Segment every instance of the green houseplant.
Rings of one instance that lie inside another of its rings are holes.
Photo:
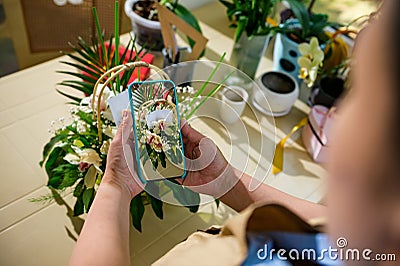
[[[178,0],[126,0],[125,5],[125,14],[131,19],[133,31],[137,39],[137,43],[142,46],[144,45],[152,50],[161,51],[163,47],[163,44],[161,32],[161,27],[158,18],[156,6],[156,2],[167,7],[178,16],[194,28],[201,33],[201,29],[197,19],[195,17],[186,7],[180,4]],[[189,37],[188,39],[189,45],[193,48],[194,43]]]
[[[312,13],[311,9],[315,1],[311,2],[308,9],[302,1],[293,0],[287,0],[287,2],[291,8],[281,13],[281,23],[271,29],[272,33],[276,35],[274,51],[274,70],[286,72],[296,79],[300,84],[299,73],[300,69],[297,63],[298,58],[300,54],[298,47],[300,43],[309,42],[314,36],[318,41],[319,45],[324,48],[330,40],[330,36],[326,31],[326,27],[337,27],[341,25],[338,23],[329,21],[328,15],[324,14],[318,14]]]
[[[268,43],[268,36],[272,27],[270,22],[275,13],[276,5],[281,0],[255,0],[251,1],[245,0],[232,0],[232,2],[224,0],[219,0],[227,9],[227,16],[232,23],[231,26],[236,28],[235,37],[234,36],[235,44],[231,56],[231,63],[239,69],[247,74],[250,78],[254,78],[259,62],[264,53]]]

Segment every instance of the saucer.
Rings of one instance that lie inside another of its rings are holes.
[[[281,112],[271,112],[271,111],[264,108],[255,101],[254,97],[252,97],[251,102],[252,104],[257,110],[266,115],[276,117],[280,117],[288,114],[291,108],[288,109]]]

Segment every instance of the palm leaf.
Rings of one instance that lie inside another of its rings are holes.
[[[101,73],[105,70],[104,69],[96,64],[92,63],[95,61],[89,61],[82,58],[73,54],[67,54],[66,52],[65,56],[66,55],[77,62],[95,71],[95,69]]]
[[[91,83],[95,84],[97,81],[97,79],[91,77],[83,74],[69,71],[55,71],[58,73],[65,74],[80,78],[81,79],[89,83]]]
[[[66,61],[61,61],[61,63],[74,67],[80,70],[81,71],[85,72],[91,76],[94,77],[99,78],[102,74],[102,72],[95,70],[84,65],[74,63]]]
[[[91,56],[84,51],[75,46],[71,44],[70,45],[76,53],[78,53],[82,58],[82,59],[86,60],[84,64],[91,64],[95,65],[101,69],[103,68],[103,65],[99,59]]]
[[[96,54],[93,48],[94,47],[89,46],[84,40],[82,37],[78,37],[78,46],[82,48],[81,49],[85,51],[89,56],[96,58],[97,55]]]
[[[70,87],[75,86],[75,87],[80,89],[77,89],[87,94],[92,93],[94,85],[95,84],[88,83],[84,81],[74,80],[66,80],[56,84],[59,85]]]
[[[76,90],[80,91],[88,95],[89,95],[89,94],[92,90],[85,89],[84,87],[74,84],[66,83],[65,81],[57,84],[60,85],[75,89]]]

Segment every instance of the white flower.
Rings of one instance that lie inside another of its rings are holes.
[[[83,150],[75,146],[71,146],[72,148],[75,152],[75,154],[71,153],[65,155],[63,159],[67,161],[71,164],[79,164],[83,162],[86,163],[93,165],[96,168],[97,172],[102,174],[102,170],[100,168],[102,160],[97,152],[93,149],[89,148],[83,149]]]
[[[107,111],[107,109],[109,109],[108,103],[107,102],[110,97],[115,96],[114,92],[107,87],[105,87],[103,91],[103,92],[100,103],[100,111]],[[93,95],[90,95],[90,96],[83,98],[80,103],[79,109],[84,112],[89,113],[91,112],[92,108],[92,103]],[[94,105],[95,109],[97,109],[98,99],[101,89],[103,86],[103,84],[99,84],[98,88],[96,92]],[[112,121],[114,120],[110,119],[108,119]]]
[[[113,126],[108,126],[104,128],[103,131],[104,134],[111,138],[115,138],[114,137],[117,131],[117,128]]]
[[[85,175],[84,179],[84,183],[88,188],[92,188],[95,183],[97,174],[101,174],[103,173],[100,168],[102,160],[97,152],[93,149],[88,148],[82,150],[77,147],[73,146],[72,147],[76,154],[70,153],[63,158],[71,164],[81,165],[79,166],[86,165],[80,168],[85,169],[87,165],[90,165]]]
[[[162,144],[161,137],[158,135],[147,130],[145,134],[146,134],[146,140],[147,144],[149,144],[151,148],[158,152],[161,152],[162,150]]]
[[[80,156],[80,160],[81,162],[85,162],[91,164],[92,164],[101,172],[100,168],[102,160],[99,155],[94,149],[88,148],[82,150],[76,147],[72,146],[72,147],[76,153]]]
[[[194,88],[192,86],[188,86],[188,92],[189,94],[193,94],[194,92]]]
[[[105,155],[107,154],[111,143],[111,139],[107,139],[109,140],[103,142],[102,146],[100,148],[100,152]]]
[[[77,127],[76,127],[79,134],[85,133],[87,128],[86,127],[86,123],[83,121],[82,120],[78,120],[77,125]]]
[[[108,120],[110,121],[114,121],[114,119],[112,115],[111,109],[107,107],[108,108],[104,111],[103,112],[103,117]]]
[[[298,58],[298,62],[300,69],[299,77],[303,79],[307,82],[309,86],[312,86],[317,78],[318,72],[323,63],[324,57],[324,53],[319,46],[318,40],[316,37],[312,37],[309,44],[307,43],[303,43],[299,45],[299,50],[302,56]]]
[[[150,127],[148,128],[152,129],[158,127],[158,121],[154,120],[150,122]]]
[[[63,159],[67,161],[68,163],[72,164],[76,164],[76,165],[80,163],[80,157],[75,154],[69,153],[66,155],[65,155]]]
[[[163,143],[162,148],[163,151],[165,152],[171,149],[171,148],[170,144],[166,143]]]

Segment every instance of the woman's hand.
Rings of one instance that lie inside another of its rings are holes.
[[[184,121],[181,131],[183,140],[185,147],[185,154],[187,161],[187,175],[183,181],[182,184],[196,192],[210,195],[219,198],[233,188],[233,186],[240,180],[236,175],[236,171],[227,161],[213,141],[192,128]]]
[[[131,199],[143,191],[143,186],[137,176],[137,170],[135,166],[134,147],[134,142],[132,128],[133,121],[130,113],[128,110],[124,110],[122,122],[112,142],[111,143],[107,158],[107,162],[105,174],[102,183],[108,183],[130,193]]]

